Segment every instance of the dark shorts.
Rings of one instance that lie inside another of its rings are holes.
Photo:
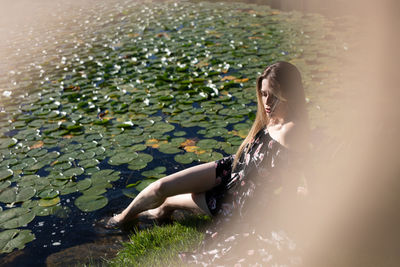
[[[216,215],[220,209],[224,199],[225,194],[227,191],[227,185],[231,178],[232,167],[234,156],[229,156],[222,159],[215,161],[216,175],[216,180],[217,185],[211,189],[205,192],[205,197],[207,205],[212,215]]]

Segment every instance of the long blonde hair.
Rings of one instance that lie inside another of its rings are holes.
[[[251,143],[258,132],[269,124],[269,119],[265,112],[261,94],[262,80],[264,79],[268,79],[269,85],[272,92],[278,99],[287,103],[288,109],[287,119],[301,123],[308,129],[308,117],[305,105],[305,96],[300,73],[296,67],[290,63],[282,61],[275,62],[276,63],[269,65],[257,79],[256,84],[257,106],[257,111],[255,120],[248,134],[236,152],[232,170],[235,170],[237,163],[247,144]]]

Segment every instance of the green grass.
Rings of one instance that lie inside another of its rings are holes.
[[[178,255],[179,252],[192,251],[200,244],[204,237],[204,231],[201,229],[210,221],[210,217],[192,217],[181,221],[177,221],[170,225],[156,226],[150,229],[146,229],[138,232],[131,235],[130,242],[123,243],[124,248],[118,253],[117,257],[107,262],[109,266],[177,266],[182,265]]]

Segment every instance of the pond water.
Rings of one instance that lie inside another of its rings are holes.
[[[345,75],[336,68],[351,47],[352,19],[329,20],[320,15],[304,15],[298,12],[280,12],[269,7],[240,3],[233,6],[222,3],[159,2],[145,1],[95,1],[85,0],[78,3],[61,1],[40,1],[22,6],[11,6],[9,10],[23,10],[19,24],[15,20],[6,28],[7,20],[0,21],[2,38],[1,44],[0,89],[0,194],[1,262],[5,265],[61,265],[83,262],[82,254],[89,255],[94,262],[107,252],[111,256],[124,236],[103,236],[94,231],[93,226],[96,220],[120,210],[146,185],[159,178],[192,165],[217,159],[235,152],[249,129],[256,110],[254,88],[255,79],[266,65],[277,60],[285,60],[296,64],[302,71],[312,126],[328,127],[322,120],[328,116],[336,116],[333,101],[344,98],[346,92],[341,91],[340,83]]]

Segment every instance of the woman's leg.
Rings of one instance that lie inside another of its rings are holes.
[[[113,218],[119,225],[124,224],[136,218],[137,215],[142,212],[151,209],[155,209],[164,203],[167,198],[172,196],[189,193],[202,193],[214,187],[216,182],[215,163],[213,162],[209,162],[186,169],[162,178],[151,184],[139,193],[126,209],[119,214],[115,215]]]
[[[200,193],[196,194],[192,193],[186,193],[188,194],[183,194],[170,197],[167,198],[162,205],[157,208],[148,210],[143,212],[138,215],[144,215],[150,218],[159,219],[169,218],[174,210],[181,209],[191,211],[197,214],[207,215],[211,216],[211,213],[208,208],[205,197],[205,193]]]

